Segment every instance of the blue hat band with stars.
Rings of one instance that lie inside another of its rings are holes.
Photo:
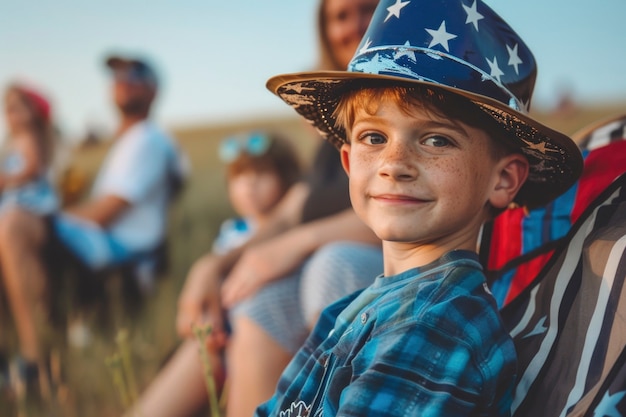
[[[537,72],[536,62],[528,47],[509,25],[481,0],[381,0],[360,45],[346,71],[320,71],[278,75],[268,80],[267,87],[312,124],[329,141],[339,147],[346,142],[345,129],[336,123],[335,110],[342,96],[350,91],[377,85],[403,85],[420,84],[435,89],[442,89],[469,99],[498,123],[504,134],[502,139],[516,146],[529,159],[530,169],[528,180],[518,195],[518,203],[533,207],[544,204],[569,189],[581,174],[583,163],[579,148],[569,137],[542,124],[530,117],[528,113]]]
[[[359,47],[349,66],[348,71],[395,76],[429,82],[455,88],[494,99],[518,111],[526,112],[529,108],[537,71],[536,62],[530,50],[514,30],[491,9],[478,0],[439,0],[400,0],[386,1],[382,0]]]

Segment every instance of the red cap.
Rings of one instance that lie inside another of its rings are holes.
[[[51,114],[51,107],[49,101],[39,93],[29,88],[22,86],[17,86],[16,89],[23,94],[31,105],[33,109],[44,121],[49,122]]]

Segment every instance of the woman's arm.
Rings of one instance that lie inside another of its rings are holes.
[[[248,248],[227,277],[222,288],[222,301],[227,308],[250,296],[266,283],[283,277],[294,270],[303,263],[305,259],[322,246],[329,243],[342,240],[376,244],[380,244],[380,240],[373,233],[356,215],[351,208],[334,215],[294,227],[279,236]]]

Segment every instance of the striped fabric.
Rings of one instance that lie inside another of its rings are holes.
[[[579,218],[565,240],[567,245],[557,249],[554,255],[534,281],[510,303],[501,310],[504,321],[514,339],[519,356],[518,381],[512,407],[513,417],[558,416],[626,416],[626,289],[623,284],[626,276],[626,173],[607,187]]]
[[[489,283],[499,306],[504,306],[516,297],[529,285],[552,256],[556,247],[563,244],[563,239],[586,208],[613,180],[626,171],[626,115],[622,115],[589,128],[587,133],[581,133],[579,142],[584,158],[584,170],[580,179],[573,187],[550,204],[527,213],[521,208],[508,210],[497,217],[493,223],[485,227],[481,244],[481,256]]]
[[[512,417],[559,416],[617,417],[626,415],[626,298],[624,284],[626,275],[626,151],[626,113],[589,127],[577,137],[585,162],[583,175],[571,189],[547,206],[526,213],[521,209],[507,210],[483,231],[481,255],[491,287],[500,306],[503,319],[515,342],[519,358],[518,381],[512,407]]]

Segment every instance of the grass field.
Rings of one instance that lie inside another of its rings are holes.
[[[134,375],[139,390],[146,386],[163,362],[179,341],[174,330],[177,297],[189,267],[194,260],[209,249],[221,221],[232,214],[225,197],[223,166],[216,156],[216,147],[220,139],[232,133],[255,128],[275,129],[294,139],[305,163],[309,161],[317,141],[312,130],[297,118],[247,120],[243,123],[179,128],[173,132],[190,159],[192,171],[184,192],[172,207],[169,228],[169,268],[159,279],[155,292],[143,304],[138,314],[130,316],[119,302],[117,283],[113,278],[108,288],[113,300],[107,311],[109,321],[105,327],[99,320],[87,317],[92,333],[91,343],[80,349],[66,346],[64,333],[54,335],[60,347],[56,350],[61,370],[62,386],[55,394],[55,403],[43,414],[28,406],[22,415],[97,417],[121,416],[124,408],[106,361],[117,351],[116,336],[122,328],[128,332]],[[562,114],[536,113],[535,117],[554,128],[570,134],[591,122],[619,112],[626,106],[607,105],[575,110]],[[71,165],[88,180],[93,177],[108,145],[100,144],[77,149],[72,155]],[[4,395],[0,400],[0,417],[18,415],[18,405]],[[14,338],[6,323],[3,327],[4,337]],[[11,320],[4,320],[9,326]]]

